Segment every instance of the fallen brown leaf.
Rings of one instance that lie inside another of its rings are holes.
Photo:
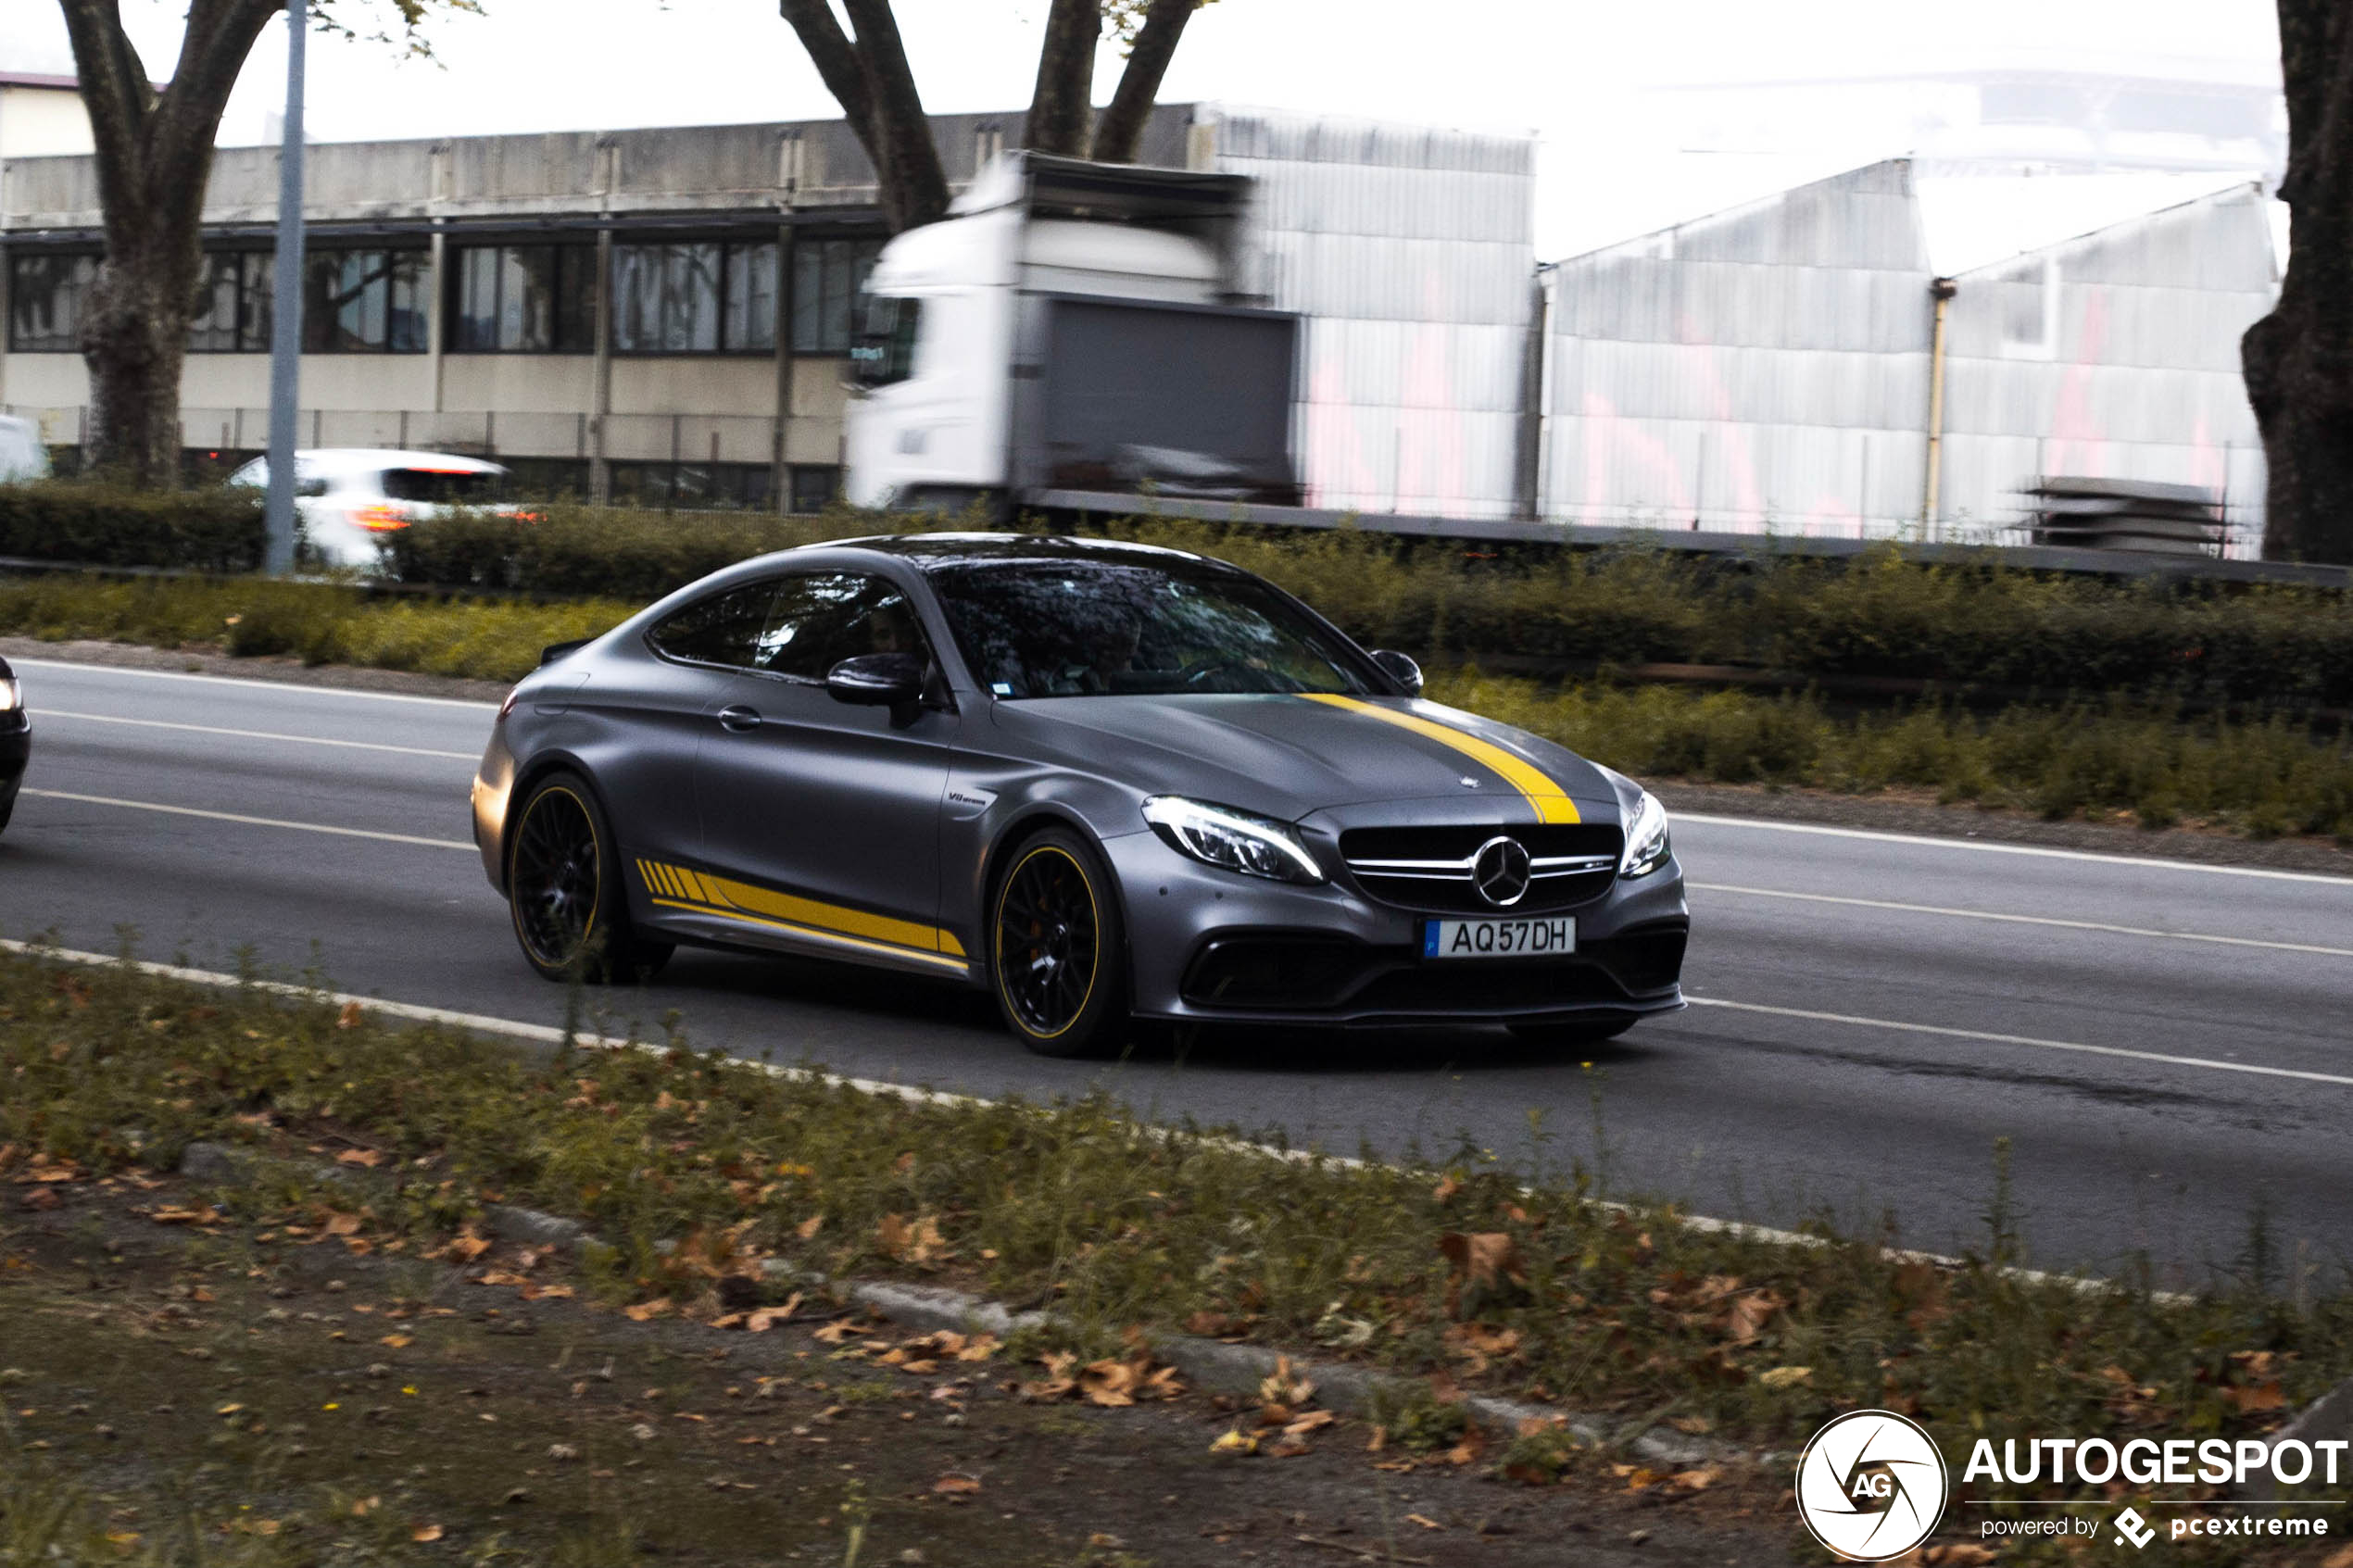
[[[440,1540],[444,1535],[444,1527],[438,1524],[429,1524],[417,1526],[411,1533],[412,1541],[420,1543],[429,1543]]]
[[[367,1148],[352,1148],[344,1150],[336,1156],[337,1163],[360,1167],[373,1168],[384,1164],[387,1156],[378,1150]]]

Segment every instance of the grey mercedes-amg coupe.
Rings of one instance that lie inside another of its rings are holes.
[[[745,561],[676,592],[595,640],[555,647],[505,701],[472,792],[474,835],[529,962],[548,977],[648,978],[681,943],[812,955],[948,977],[991,990],[1012,1032],[1037,1051],[1075,1056],[1115,1045],[1136,1020],[1334,1025],[1488,1023],[1567,1045],[1617,1035],[1642,1016],[1677,1009],[1689,916],[1663,809],[1634,783],[1522,731],[1420,699],[1421,671],[1403,655],[1365,651],[1295,598],[1234,566],[1180,552],[1075,538],[937,533],[815,545]]]

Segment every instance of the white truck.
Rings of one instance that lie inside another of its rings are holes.
[[[978,501],[994,512],[1133,509],[1138,495],[1274,511],[1297,508],[1302,494],[1290,444],[1302,324],[1298,315],[1259,307],[1239,292],[1238,242],[1252,183],[1243,176],[1105,165],[1020,152],[996,161],[940,222],[901,233],[884,249],[867,282],[866,318],[852,356],[858,388],[846,421],[846,495],[858,506],[956,513]]]

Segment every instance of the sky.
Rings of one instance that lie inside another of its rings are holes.
[[[1799,85],[1768,101],[1788,106],[1726,135],[1692,88],[1761,82],[1832,83],[1983,68],[2113,70],[2277,83],[2277,36],[2271,0],[1980,0],[1967,7],[1904,0],[1218,0],[1195,16],[1163,88],[1164,101],[1207,100],[1539,136],[1536,254],[1567,256],[1908,149],[1885,123],[1840,114],[1838,95]],[[768,0],[486,0],[483,16],[447,18],[432,34],[439,63],[411,62],[381,43],[312,38],[307,114],[313,141],[812,119],[838,112]],[[926,107],[945,112],[1021,107],[1029,98],[1046,0],[897,0],[900,25]],[[64,28],[50,0],[1,0],[0,69],[70,71]],[[223,123],[223,144],[257,143],[283,94],[284,32],[275,24],[252,56]],[[154,75],[169,73],[185,0],[122,0],[122,10]],[[1096,97],[1106,100],[1121,61],[1107,48],[1098,65]]]

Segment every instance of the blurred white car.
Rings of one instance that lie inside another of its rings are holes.
[[[47,477],[51,471],[50,460],[38,426],[33,420],[11,416],[0,416],[0,483],[36,480]]]
[[[307,546],[320,564],[368,570],[380,564],[378,541],[416,522],[463,508],[515,515],[522,509],[509,500],[509,470],[497,463],[461,456],[410,451],[357,448],[296,450],[296,509]],[[229,476],[229,484],[266,489],[269,480],[267,458],[254,459]]]

